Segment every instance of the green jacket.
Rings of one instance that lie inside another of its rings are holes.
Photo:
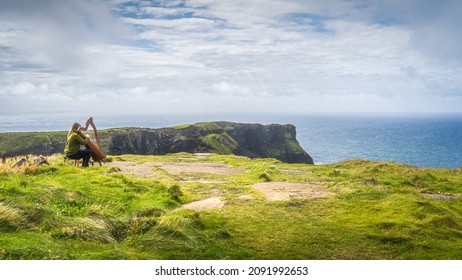
[[[75,132],[73,132],[68,135],[64,151],[64,153],[66,156],[75,154],[79,151],[80,147],[80,145],[86,145],[89,141],[88,137],[84,139],[79,135]]]

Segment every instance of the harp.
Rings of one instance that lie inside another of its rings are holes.
[[[99,162],[100,166],[103,164],[101,163],[106,161],[106,156],[104,152],[102,150],[100,145],[100,141],[97,129],[94,123],[93,118],[94,117],[90,117],[85,123],[85,127],[82,127],[76,132],[84,139],[88,137],[81,131],[87,131],[90,126],[93,128],[93,135],[89,137],[88,136],[89,140],[86,146],[86,147],[92,151],[92,156],[93,160]]]

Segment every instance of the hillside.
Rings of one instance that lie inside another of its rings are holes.
[[[107,154],[116,155],[127,154],[150,155],[164,155],[170,153],[186,152],[193,153],[203,152],[210,153],[239,155],[254,158],[275,158],[284,162],[293,163],[313,163],[313,159],[305,152],[296,139],[296,128],[292,125],[273,124],[269,125],[224,122],[206,122],[172,127],[155,129],[145,128],[116,128],[99,131],[102,148]],[[13,156],[29,154],[42,155],[50,155],[63,152],[66,139],[66,132],[22,132],[20,133],[0,133],[0,155]]]
[[[110,157],[110,162],[103,166],[96,166],[85,169],[63,164],[61,156],[49,158],[50,165],[25,167],[21,169],[10,168],[17,159],[7,159],[0,167],[0,259],[462,259],[462,169],[422,169],[402,164],[356,160],[326,165],[290,164],[273,159],[257,159],[228,155],[178,153],[164,156],[123,155]]]

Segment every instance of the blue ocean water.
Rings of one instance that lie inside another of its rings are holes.
[[[294,125],[298,125],[299,143],[307,150],[317,163],[330,163],[355,158],[359,158],[377,161],[391,161],[410,164],[421,167],[432,167],[453,168],[462,166],[462,117],[443,117],[328,117],[305,119],[294,119]]]
[[[297,138],[301,145],[313,158],[316,164],[323,164],[358,158],[376,161],[391,161],[410,164],[420,167],[430,167],[453,168],[462,167],[462,116],[346,116],[324,115],[291,116],[286,115],[195,115],[99,115],[93,116],[98,129],[117,127],[147,127],[156,128],[203,121],[219,121],[223,120],[250,123],[290,123],[295,125],[297,129]],[[55,114],[0,115],[0,132],[27,131],[47,131],[68,130],[71,124],[76,121],[83,123],[88,116],[64,114]]]

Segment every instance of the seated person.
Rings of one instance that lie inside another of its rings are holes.
[[[83,130],[87,130],[78,123],[74,123],[71,128],[67,136],[67,139],[64,151],[64,155],[68,158],[73,159],[83,159],[82,167],[88,167],[90,159],[92,155],[92,151],[89,149],[84,150],[80,149],[80,145],[86,145],[90,139],[88,137],[82,138],[76,131]]]

